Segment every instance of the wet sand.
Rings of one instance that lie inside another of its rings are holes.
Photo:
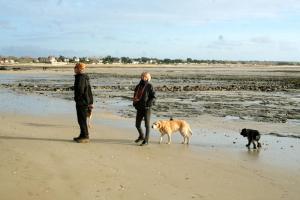
[[[299,108],[300,98],[299,94],[300,90],[300,66],[280,66],[232,65],[180,65],[160,66],[154,65],[150,66],[130,65],[110,66],[102,65],[89,65],[87,71],[91,79],[95,100],[104,104],[110,104],[117,101],[122,103],[123,107],[119,107],[118,112],[125,117],[134,117],[134,113],[131,108],[131,100],[134,87],[138,81],[139,74],[143,71],[147,70],[153,75],[152,82],[157,93],[157,104],[153,109],[156,116],[163,117],[174,117],[195,118],[206,114],[218,117],[235,117],[241,120],[250,120],[260,122],[291,123],[296,123],[300,124],[300,112]],[[5,88],[21,92],[38,94],[72,100],[73,96],[72,86],[73,84],[73,78],[72,66],[48,66],[46,70],[42,70],[42,68],[29,68],[25,66],[18,71],[7,70],[0,74],[2,81],[1,88]],[[16,81],[12,81],[13,77]]]

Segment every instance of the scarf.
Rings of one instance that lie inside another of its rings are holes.
[[[134,95],[133,100],[134,103],[137,103],[142,97],[144,93],[144,91],[148,83],[149,82],[145,81],[141,80],[138,86],[138,88]]]

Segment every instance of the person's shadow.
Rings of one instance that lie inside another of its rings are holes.
[[[136,146],[137,144],[134,143],[133,140],[125,139],[115,139],[107,138],[103,139],[105,138],[101,139],[97,138],[98,139],[91,139],[91,142],[95,143],[99,143],[114,144],[128,145],[132,145]]]
[[[12,136],[0,136],[0,139],[13,140],[23,140],[38,141],[47,141],[62,142],[74,142],[74,141],[66,139],[62,139],[48,138],[42,138],[28,137]]]
[[[11,136],[0,136],[0,141],[1,139],[12,140],[21,140],[38,141],[47,141],[56,142],[60,142],[77,143],[71,139],[65,139],[47,138],[43,138],[29,137]],[[102,139],[95,138],[97,139],[92,139],[91,138],[90,143],[100,143],[113,144],[130,145],[136,145],[132,140],[126,139],[112,139],[108,138]]]

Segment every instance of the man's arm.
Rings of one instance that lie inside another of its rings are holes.
[[[86,86],[85,81],[83,76],[79,76],[77,80],[76,82],[75,80],[75,88],[74,86],[75,94],[75,101],[78,102],[82,101],[84,93],[85,87]]]

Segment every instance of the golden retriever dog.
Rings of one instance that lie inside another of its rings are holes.
[[[170,144],[171,142],[171,134],[175,133],[175,132],[179,131],[181,135],[182,135],[184,140],[183,140],[182,144],[189,144],[190,138],[192,134],[192,131],[189,124],[186,121],[182,120],[173,120],[172,118],[169,120],[160,120],[154,123],[153,123],[152,127],[154,130],[158,130],[160,133],[160,139],[159,143],[163,142],[162,141],[163,136],[166,134],[168,135],[168,140],[167,144]]]

